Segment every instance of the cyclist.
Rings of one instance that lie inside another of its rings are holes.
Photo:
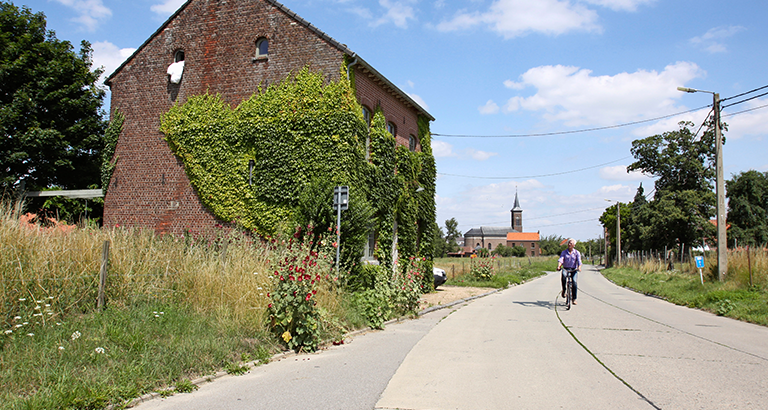
[[[562,297],[565,298],[565,292],[567,269],[577,271],[573,273],[573,285],[572,302],[575,306],[577,295],[577,276],[580,271],[582,266],[581,255],[579,251],[575,249],[576,240],[570,237],[567,242],[567,249],[562,252],[558,261],[558,266],[557,270],[561,272]]]

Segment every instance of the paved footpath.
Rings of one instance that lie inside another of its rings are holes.
[[[139,410],[160,409],[479,409],[768,409],[768,329],[673,305],[617,287],[602,277],[594,268],[588,267],[579,277],[580,291],[577,305],[565,312],[559,302],[559,278],[556,273],[473,301],[455,308],[436,311],[417,319],[389,325],[385,330],[354,337],[351,343],[311,355],[299,355],[253,369],[249,374],[236,377],[228,376],[202,386],[197,392],[152,400],[139,406]]]
[[[580,289],[578,304],[569,311],[558,305],[559,276],[555,274],[478,300],[450,315],[414,346],[376,405],[377,409],[728,409],[768,409],[768,329],[682,307],[623,289],[607,281],[592,267],[585,267],[579,278]]]

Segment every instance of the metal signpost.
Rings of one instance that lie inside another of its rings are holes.
[[[340,228],[341,210],[348,210],[349,194],[349,186],[336,186],[334,189],[334,196],[333,209],[337,211],[337,223],[336,262],[337,277],[339,273],[340,245]]]
[[[702,256],[695,256],[695,260],[696,266],[699,270],[701,283],[703,286],[703,279],[702,268],[704,268],[704,257]]]

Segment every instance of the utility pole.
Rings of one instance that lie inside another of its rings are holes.
[[[723,170],[722,135],[720,119],[720,100],[719,93],[683,87],[678,87],[677,90],[689,93],[701,92],[713,94],[713,115],[715,132],[716,156],[716,186],[717,206],[716,211],[717,233],[718,280],[722,281],[727,272],[727,244],[725,206],[725,192]]]
[[[620,266],[621,264],[621,247],[620,240],[621,242],[620,227],[620,202],[617,201],[617,229],[616,227],[617,233],[617,265]]]

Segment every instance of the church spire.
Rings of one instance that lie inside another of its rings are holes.
[[[518,197],[517,188],[516,191],[514,205],[513,209],[511,210],[512,228],[518,232],[522,232],[522,209],[520,206]]]

